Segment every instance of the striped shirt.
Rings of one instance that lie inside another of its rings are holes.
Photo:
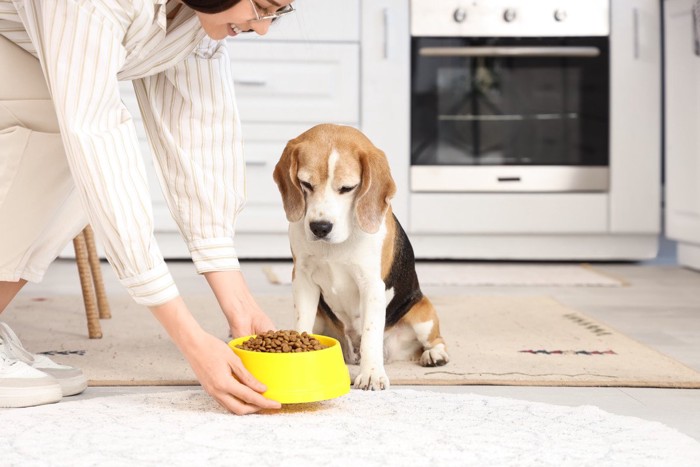
[[[162,0],[0,0],[0,33],[39,59],[52,96],[70,168],[89,218],[120,281],[140,305],[159,305],[179,295],[154,237],[152,206],[133,120],[120,99],[118,80],[132,80],[167,204],[186,241],[198,273],[239,269],[233,238],[236,217],[245,203],[245,180],[240,127],[226,42],[208,39],[193,11],[177,2]]]

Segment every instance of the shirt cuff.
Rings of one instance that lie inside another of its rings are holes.
[[[163,304],[179,296],[179,292],[169,271],[165,263],[162,263],[152,269],[136,276],[122,279],[120,281],[122,285],[126,287],[129,293],[138,304],[148,306],[155,306]]]
[[[205,239],[190,242],[188,246],[196,269],[199,274],[215,271],[240,270],[240,266],[234,246],[233,238],[221,238]]]

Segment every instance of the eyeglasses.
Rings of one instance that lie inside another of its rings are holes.
[[[254,1],[255,0],[249,0],[256,16],[256,17],[251,19],[246,22],[249,23],[264,21],[268,20],[272,22],[283,16],[295,11],[294,7],[290,4],[280,8],[272,13],[260,13]],[[231,23],[230,25],[233,31],[238,34],[244,33],[248,33],[255,32],[252,30],[243,30],[235,24]]]
[[[255,0],[249,0],[252,6],[256,16],[256,18],[248,21],[251,22],[264,21],[268,20],[273,21],[281,17],[290,13],[294,12],[295,10],[291,4],[285,6],[280,8],[272,13],[260,13],[254,1]]]

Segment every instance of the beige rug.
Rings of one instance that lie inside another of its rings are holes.
[[[388,365],[387,370],[393,384],[593,386],[616,386],[700,388],[700,373],[625,336],[577,311],[570,309],[547,297],[462,296],[458,297],[432,297],[441,317],[442,333],[447,342],[452,361],[444,367],[424,368],[415,363],[403,362]],[[34,301],[30,299],[18,299],[2,317],[18,334],[27,348],[35,352],[47,351],[55,354],[56,360],[83,368],[93,385],[192,384],[195,379],[190,369],[149,311],[132,303],[129,298],[111,298],[113,319],[102,321],[104,339],[90,341],[86,336],[85,318],[80,297],[72,296]],[[226,323],[213,297],[186,300],[203,327],[223,339],[227,336]],[[260,303],[281,330],[291,328],[293,323],[292,299],[287,296],[259,296]]]
[[[601,287],[618,287],[626,285],[624,281],[607,275],[598,271],[586,264],[575,265],[547,264],[474,264],[439,263],[419,263],[415,266],[421,286],[430,286],[452,285],[461,286],[558,286]],[[284,285],[291,285],[292,263],[262,267],[269,282],[273,284]]]

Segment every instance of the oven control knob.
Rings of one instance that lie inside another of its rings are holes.
[[[466,20],[467,14],[466,10],[461,8],[459,8],[455,10],[453,14],[453,18],[455,22],[460,23],[464,22]]]
[[[506,9],[504,12],[503,17],[506,22],[511,22],[515,20],[517,15],[516,14],[516,10],[514,9]]]
[[[554,16],[555,20],[559,22],[566,20],[567,16],[567,12],[564,10],[559,9],[555,11]]]

